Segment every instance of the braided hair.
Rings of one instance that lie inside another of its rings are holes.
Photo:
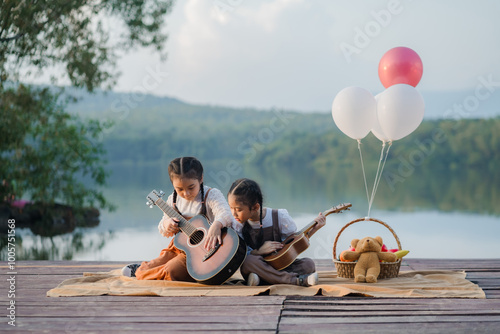
[[[196,179],[200,181],[201,198],[202,204],[203,204],[204,200],[204,186],[202,181],[203,175],[203,167],[200,161],[194,157],[180,157],[172,160],[168,166],[168,171],[171,182],[174,177],[192,179]],[[177,193],[174,187],[173,196],[173,203],[175,208],[176,208],[175,204],[177,199]],[[202,205],[202,209],[204,212],[200,213],[206,215],[206,207],[207,206]]]
[[[263,229],[262,225],[263,207],[263,197],[262,192],[259,186],[255,181],[246,178],[242,178],[233,182],[229,190],[228,195],[233,195],[236,201],[251,208],[258,203],[260,206],[260,231],[255,243],[252,237],[251,239],[250,232],[252,228],[247,220],[243,223],[242,233],[245,241],[251,248],[256,249],[260,248],[263,243]]]

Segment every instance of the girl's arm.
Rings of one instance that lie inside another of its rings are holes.
[[[212,213],[213,217],[209,217],[212,219],[212,223],[219,222],[221,223],[223,227],[231,227],[235,221],[228,204],[224,196],[220,190],[216,188],[211,188],[210,192],[207,197],[206,201],[207,211]]]
[[[309,237],[310,237],[326,224],[326,217],[320,212],[319,214],[314,220],[317,224],[311,229],[309,233]]]
[[[222,192],[216,188],[212,188],[209,193],[206,200],[207,211],[210,211],[213,215],[213,221],[211,226],[208,232],[205,244],[205,248],[209,250],[213,248],[218,244],[222,244],[221,229],[225,227],[232,227],[234,218],[231,212],[228,204]]]
[[[178,223],[176,220],[174,220],[164,213],[162,218],[159,223],[158,226],[159,233],[163,236],[168,238],[173,236],[177,233],[179,232]],[[167,200],[166,203],[171,206],[172,206],[173,201],[173,197],[174,196],[170,195]]]

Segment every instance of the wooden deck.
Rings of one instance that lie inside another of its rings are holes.
[[[260,296],[244,297],[147,297],[114,296],[46,298],[46,292],[68,278],[81,276],[84,271],[106,271],[121,267],[123,263],[114,262],[34,261],[21,261],[17,263],[15,287],[15,327],[8,325],[9,287],[5,282],[9,279],[8,270],[4,262],[1,266],[2,291],[0,298],[3,311],[0,331],[48,333],[120,333],[129,332],[150,333],[154,332],[173,333],[359,333],[498,333],[500,329],[500,259],[486,260],[449,260],[407,259],[402,270],[422,270],[435,269],[466,270],[468,279],[476,283],[485,291],[487,299],[399,298],[335,297]],[[318,260],[318,270],[333,270],[333,263],[328,260]]]

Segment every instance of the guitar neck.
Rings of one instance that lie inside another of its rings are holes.
[[[166,214],[171,218],[175,218],[179,220],[178,225],[181,231],[186,234],[190,235],[194,232],[195,228],[181,215],[171,206],[167,204],[164,200],[160,198],[160,199],[157,200],[156,205]]]
[[[341,212],[345,210],[349,210],[349,209],[352,205],[349,203],[345,204],[342,204],[325,211],[322,213],[325,217],[333,213],[336,213]],[[296,233],[297,235],[306,234],[308,235],[310,231],[317,223],[318,222],[313,221],[310,223],[298,232]]]
[[[315,221],[313,221],[307,225],[302,229],[295,234],[299,235],[304,234],[308,234],[313,227],[318,223]],[[334,212],[335,211],[329,210],[327,210],[322,213],[325,217]]]

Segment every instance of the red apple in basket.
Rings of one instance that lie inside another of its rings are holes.
[[[346,260],[343,256],[344,252],[349,251],[355,251],[355,248],[351,246],[349,249],[342,251],[339,257],[339,260],[343,262],[353,262],[351,261]]]

